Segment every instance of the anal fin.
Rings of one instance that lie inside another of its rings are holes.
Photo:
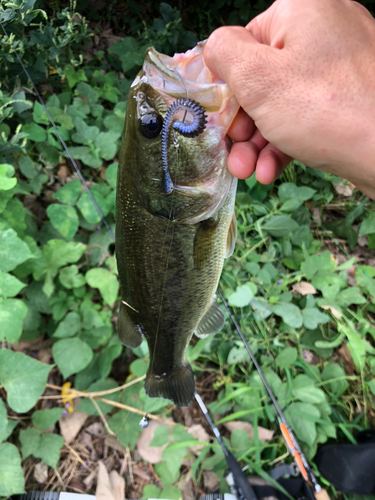
[[[214,300],[210,307],[202,318],[197,327],[195,332],[194,332],[197,337],[201,338],[205,338],[216,333],[220,331],[224,325],[225,321],[225,317],[218,303]]]
[[[120,310],[117,323],[119,339],[122,344],[129,347],[134,348],[138,347],[142,342],[143,338],[140,332],[136,328],[134,324],[128,314],[124,305],[122,303]]]
[[[195,382],[193,373],[190,364],[186,363],[179,368],[171,372],[161,375],[155,375],[149,372],[147,374],[145,385],[145,392],[150,397],[160,397],[172,400],[177,406],[189,406],[194,398],[195,390]]]

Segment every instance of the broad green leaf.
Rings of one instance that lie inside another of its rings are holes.
[[[245,285],[241,285],[243,286],[238,286],[235,292],[228,297],[228,302],[230,306],[239,307],[243,307],[248,306],[253,297],[253,293],[251,289],[247,286]]]
[[[337,364],[331,363],[325,367],[321,375],[322,381],[324,381],[326,386],[337,396],[341,395],[349,386],[348,382],[345,379],[346,374],[343,368]],[[340,380],[334,380],[338,378]]]
[[[27,244],[18,237],[14,229],[8,229],[0,233],[0,270],[4,272],[10,271],[33,256]]]
[[[371,234],[375,233],[375,212],[370,212],[368,216],[368,217],[365,218],[361,224],[359,231],[359,235],[370,234]]]
[[[299,328],[302,326],[303,320],[300,309],[294,304],[287,303],[282,305],[276,305],[272,307],[272,311],[278,316],[282,317],[282,318],[285,323],[293,328]]]
[[[323,391],[319,388],[315,387],[314,382],[311,378],[305,375],[301,374],[294,378],[292,384],[292,394],[301,401],[308,403],[320,403],[325,400],[325,396]]]
[[[67,378],[71,375],[79,372],[89,365],[93,357],[93,351],[88,345],[78,338],[70,338],[61,340],[53,344],[52,349],[53,357],[62,374],[65,380]]]
[[[61,408],[51,408],[53,409],[39,410],[35,411],[32,416],[32,422],[36,428],[42,431],[48,429],[54,425],[58,421],[62,414],[64,410]]]
[[[8,422],[7,418],[7,414],[5,406],[1,398],[0,401],[0,443],[3,439],[2,438],[5,434]]]
[[[74,179],[69,182],[53,194],[52,198],[56,199],[62,203],[68,205],[75,205],[82,191],[82,185],[78,179]]]
[[[12,177],[14,174],[14,168],[12,165],[6,164],[0,164],[0,190],[6,191],[11,189],[16,186],[17,182],[17,179]]]
[[[52,226],[64,236],[67,240],[71,240],[77,232],[79,225],[79,220],[75,208],[67,205],[57,204],[50,204],[47,209],[47,213],[51,221]]]
[[[59,268],[69,264],[77,262],[82,256],[86,249],[86,245],[78,242],[65,242],[64,240],[56,239],[51,239],[43,246],[43,252],[51,273],[54,277],[57,273]]]
[[[275,215],[268,219],[264,225],[263,223],[262,229],[268,232],[272,236],[279,238],[285,236],[289,234],[298,228],[298,224],[294,220],[287,216],[281,215]]]
[[[161,495],[162,491],[158,486],[152,484],[148,484],[144,486],[142,494],[142,497],[145,498],[155,499],[160,498],[160,493]]]
[[[117,145],[116,141],[120,138],[121,132],[111,131],[108,132],[101,132],[98,136],[95,141],[95,147],[99,149],[101,157],[106,160],[112,160],[117,152]]]
[[[24,156],[19,161],[19,167],[22,173],[29,179],[33,179],[38,175],[40,167],[36,164],[28,157]]]
[[[107,168],[105,173],[107,181],[112,188],[116,189],[117,178],[118,166],[118,162],[112,164]]]
[[[61,283],[64,287],[68,289],[79,288],[85,285],[86,281],[83,275],[79,272],[79,268],[75,265],[70,265],[72,266],[65,267],[61,269],[59,275],[59,279]]]
[[[97,152],[94,153],[89,147],[85,146],[79,146],[75,147],[70,147],[70,151],[73,157],[82,161],[84,164],[93,168],[98,168],[102,165],[103,161],[99,157],[99,153]],[[63,156],[66,156],[65,152]]]
[[[16,296],[23,288],[27,285],[16,278],[16,277],[10,274],[0,271],[0,296],[7,298]],[[1,324],[1,319],[0,322]]]
[[[77,205],[86,221],[92,224],[100,223],[101,219],[98,213],[94,204],[86,191],[84,191],[81,196],[77,204]],[[92,189],[94,195],[96,200],[104,215],[108,215],[108,206],[107,201],[101,193]]]
[[[324,271],[329,271],[331,276],[333,271],[335,267],[335,262],[331,259],[331,255],[329,251],[325,251],[321,253],[323,254],[309,256],[301,265],[301,270],[306,276],[308,280],[311,280],[316,273]]]
[[[365,361],[366,349],[361,337],[360,337],[359,333],[355,330],[354,325],[349,321],[348,324],[338,323],[338,331],[345,334],[349,341],[347,345],[350,351],[355,365],[358,371],[361,372],[363,371],[365,365]]]
[[[312,447],[317,435],[315,422],[304,417],[303,415],[317,417],[321,416],[319,410],[314,406],[310,404],[297,402],[289,405],[285,412],[285,416],[287,420],[296,434],[297,438]]]
[[[163,425],[159,425],[155,430],[153,434],[153,438],[149,444],[150,447],[159,447],[165,445],[170,439],[171,435],[171,431],[169,427]]]
[[[27,429],[21,429],[19,437],[21,444],[22,455],[24,460],[29,456],[34,454],[38,449],[40,444],[40,434],[37,430],[30,427],[25,428]]]
[[[335,301],[339,306],[346,307],[353,304],[362,304],[366,303],[366,299],[360,292],[358,287],[351,286],[343,290],[335,297]]]
[[[283,349],[282,349],[276,359],[276,364],[280,369],[284,369],[288,367],[294,363],[294,361],[296,361],[298,353],[297,354],[297,349],[293,347],[287,347]]]
[[[23,321],[27,315],[28,309],[24,301],[20,299],[0,299],[0,323],[1,327],[0,340],[6,339],[10,343],[17,343],[22,333]]]
[[[50,122],[48,117],[42,105],[37,101],[34,102],[33,118],[34,122],[44,125],[49,125]]]
[[[99,128],[95,126],[90,126],[83,120],[77,117],[74,121],[76,128],[76,133],[72,133],[72,140],[77,143],[84,144],[93,143],[98,136],[100,132]]]
[[[245,347],[239,347],[233,346],[235,347],[232,347],[228,354],[227,361],[228,364],[238,363],[242,363],[248,361],[249,357],[248,353]]]
[[[33,454],[35,457],[40,458],[48,465],[53,468],[56,468],[60,455],[60,450],[64,444],[64,438],[56,434],[46,433],[41,435],[39,446],[37,450]]]
[[[26,228],[25,217],[25,210],[23,206],[21,201],[17,198],[12,198],[8,203],[3,212],[2,217],[3,221],[7,223],[8,227],[12,227],[21,238]]]
[[[24,125],[22,128],[22,132],[26,133],[28,139],[34,142],[43,142],[47,139],[47,135],[45,129],[39,125],[35,123],[29,123],[31,124]]]
[[[185,458],[187,449],[185,447],[174,449],[170,449],[170,445],[164,449],[162,453],[162,457],[166,462],[169,470],[172,475],[177,473],[179,471],[182,464],[182,460]],[[191,435],[190,438],[191,440]]]
[[[81,328],[81,319],[79,314],[74,312],[69,312],[66,316],[63,321],[60,322],[58,326],[53,335],[54,338],[64,338],[73,337]]]
[[[107,347],[104,348],[100,353],[98,360],[98,371],[101,378],[106,378],[109,374],[111,370],[113,361],[119,357],[122,351],[123,347],[121,343],[119,342],[117,338],[113,338]]]
[[[24,476],[21,464],[21,459],[16,446],[10,443],[4,443],[0,445],[0,496],[8,497],[15,494],[20,494],[24,493]]]
[[[139,425],[140,417],[139,415],[125,410],[122,410],[117,412],[109,418],[108,423],[109,426],[115,434],[118,440],[123,446],[129,446],[132,448],[136,445],[141,429]]]
[[[176,424],[173,428],[173,439],[175,443],[179,443],[187,441],[191,441],[192,437],[192,435],[188,433],[184,426],[180,424]]]
[[[3,348],[0,352],[0,382],[4,387],[7,392],[7,401],[12,410],[19,413],[24,413],[30,410],[36,403],[39,397],[43,394],[51,366],[40,362],[20,352],[15,352]]]
[[[118,387],[118,383],[111,379],[105,380],[100,380],[94,383],[88,388],[87,392],[97,392],[110,390]],[[81,411],[89,415],[99,415],[96,407],[90,399],[86,398],[82,398],[78,408],[80,412]],[[96,401],[97,406],[98,406],[103,414],[105,414],[113,410],[114,406],[100,401]],[[101,396],[106,399],[113,401],[119,401],[119,397],[120,391]]]
[[[178,480],[179,476],[179,472],[178,470],[176,474],[171,474],[171,473],[166,462],[163,461],[156,464],[155,465],[155,471],[158,476],[159,476],[161,481],[164,486],[165,487],[174,483]],[[162,499],[164,495],[164,489],[163,492],[161,496]]]
[[[375,396],[375,379],[373,379],[367,382],[366,383],[370,390],[373,395]]]
[[[163,489],[161,494],[163,499],[174,500],[179,500],[182,498],[182,494],[180,489],[176,486],[170,485],[168,485]]]
[[[98,100],[98,95],[96,91],[88,84],[83,82],[81,82],[77,85],[76,90],[78,95],[84,98],[84,102],[85,101],[90,105],[95,104]]]
[[[307,307],[302,311],[303,323],[306,328],[313,330],[317,328],[319,324],[326,324],[330,320],[329,316],[319,311],[319,309],[315,307]]]
[[[86,274],[86,280],[89,285],[94,288],[98,288],[102,296],[104,301],[112,307],[117,299],[119,288],[119,284],[116,276],[106,269],[102,268],[95,268],[90,270]]]

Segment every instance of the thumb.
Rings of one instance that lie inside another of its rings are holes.
[[[269,94],[274,92],[278,81],[276,77],[279,64],[278,50],[258,42],[247,28],[234,26],[227,26],[215,30],[207,40],[204,51],[204,61],[209,70],[227,83],[234,93],[241,106],[251,115],[251,111],[263,103]]]

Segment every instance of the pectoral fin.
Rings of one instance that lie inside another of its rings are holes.
[[[227,237],[226,252],[226,258],[229,258],[233,253],[237,236],[237,224],[235,214],[233,211],[232,219],[229,228]]]
[[[195,332],[195,335],[200,338],[205,338],[216,333],[220,331],[224,325],[225,321],[224,315],[220,307],[216,301],[214,301],[199,323],[197,328]]]
[[[194,245],[194,263],[196,268],[200,269],[206,265],[210,260],[214,249],[215,239],[216,232],[219,224],[219,220],[208,219],[208,220],[200,222],[195,236]]]
[[[118,333],[120,342],[126,346],[133,348],[138,347],[142,342],[143,337],[142,337],[141,333],[137,330],[127,312],[125,307],[122,303],[119,313],[117,327],[118,325]]]

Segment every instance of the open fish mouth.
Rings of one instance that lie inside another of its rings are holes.
[[[175,99],[184,98],[189,98],[198,102],[210,113],[221,113],[225,110],[225,116],[233,117],[233,108],[238,108],[238,104],[227,84],[218,77],[210,72],[204,63],[203,54],[204,47],[206,42],[204,41],[197,44],[197,46],[185,53],[178,53],[171,57],[160,53],[152,47],[147,49],[142,70],[133,83],[132,87],[138,84],[141,80],[147,83],[165,99],[169,106]],[[221,125],[228,128],[225,117],[221,116]]]

